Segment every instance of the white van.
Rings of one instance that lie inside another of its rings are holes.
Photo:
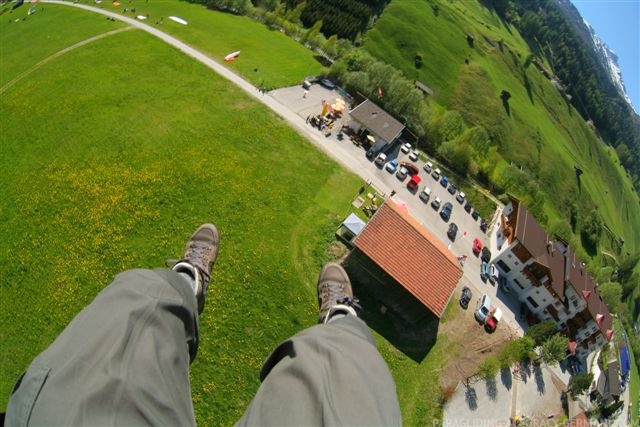
[[[478,299],[475,312],[474,313],[475,317],[480,323],[484,324],[488,317],[491,310],[491,300],[489,296],[485,294],[480,298]]]

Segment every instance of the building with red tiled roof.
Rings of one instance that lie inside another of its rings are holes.
[[[590,424],[588,419],[584,412],[581,412],[569,420],[564,424],[560,427],[591,427],[591,424]]]
[[[458,261],[442,242],[431,234],[411,216],[402,202],[389,198],[377,211],[354,241],[354,249],[344,262],[349,274],[372,287],[380,300],[407,318],[414,320],[426,316],[424,308],[440,319],[463,273]]]
[[[501,216],[501,225],[497,232],[498,251],[493,261],[504,278],[510,282],[518,297],[540,319],[554,320],[559,328],[571,341],[571,347],[577,355],[582,357],[609,341],[613,335],[612,318],[608,308],[597,291],[597,285],[571,247],[564,241],[550,237],[525,207],[516,199],[510,196],[510,202],[505,208]]]

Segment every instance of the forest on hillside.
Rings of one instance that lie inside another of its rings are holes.
[[[515,25],[534,51],[546,58],[553,68],[553,73],[561,80],[574,106],[586,120],[591,120],[599,134],[605,142],[615,147],[622,164],[630,174],[636,190],[640,190],[640,118],[617,91],[606,70],[598,60],[594,51],[583,39],[559,6],[557,0],[530,0],[525,2],[502,0],[487,0],[483,3],[491,6],[505,20]]]
[[[301,16],[301,21],[306,27],[310,27],[320,20],[323,23],[321,31],[327,38],[334,34],[341,38],[353,40],[360,34],[364,33],[368,28],[370,21],[376,16],[380,14],[389,0],[286,0],[286,4],[288,8],[294,8],[304,3]]]

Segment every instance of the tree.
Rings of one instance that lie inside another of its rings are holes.
[[[490,356],[480,363],[480,364],[476,375],[480,378],[486,380],[490,380],[494,378],[497,374],[500,369],[500,361],[496,357]]]
[[[542,351],[541,358],[544,363],[548,365],[554,365],[559,362],[563,360],[566,356],[568,345],[568,339],[558,334],[555,334],[546,340],[542,345]]]
[[[596,248],[602,231],[602,220],[600,216],[596,210],[593,210],[585,219],[582,228],[581,233],[587,244],[591,245],[593,249]]]
[[[568,391],[575,397],[580,395],[584,393],[590,387],[592,383],[594,378],[593,373],[582,372],[573,376],[570,380],[568,386]]]
[[[532,326],[526,331],[525,335],[533,340],[536,347],[542,345],[544,342],[555,334],[557,328],[555,323],[551,320],[546,320]]]
[[[615,282],[608,282],[598,286],[598,291],[606,303],[610,310],[611,310],[615,313],[619,313],[623,312],[624,308],[622,301],[622,295],[623,291],[622,287],[619,283]]]
[[[514,362],[523,361],[529,359],[533,351],[534,345],[534,340],[527,336],[507,342],[507,343],[500,352],[497,357],[500,363],[501,368],[509,368]]]

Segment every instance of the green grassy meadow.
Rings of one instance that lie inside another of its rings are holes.
[[[174,0],[153,0],[147,1],[136,0],[131,2],[123,2],[121,6],[115,7],[109,2],[102,3],[104,9],[119,12],[130,17],[149,14],[149,18],[144,22],[181,40],[227,66],[255,85],[270,88],[289,86],[299,83],[308,75],[316,75],[321,73],[323,67],[314,58],[313,52],[278,31],[270,30],[265,26],[247,17],[216,12],[197,4]],[[226,54],[241,50],[239,58],[232,62],[222,62]],[[177,16],[187,21],[188,25],[182,25],[167,18],[170,16]],[[126,6],[130,10],[126,13],[122,12]],[[130,11],[133,7],[137,8],[135,14]],[[89,5],[93,1],[83,0]]]
[[[119,272],[131,268],[155,268],[180,255],[187,238],[199,223],[214,222],[221,232],[221,247],[204,313],[200,320],[200,350],[191,370],[191,385],[197,421],[201,425],[231,425],[240,417],[259,385],[258,373],[264,359],[279,342],[315,322],[317,316],[315,282],[320,266],[330,258],[334,230],[351,209],[350,203],[363,182],[329,159],[286,125],[281,119],[204,66],[140,30],[131,30],[108,35],[50,60],[4,90],[0,98],[2,120],[0,170],[2,240],[0,244],[0,298],[3,302],[0,337],[1,348],[11,350],[0,362],[0,408],[5,409],[13,383],[33,358],[50,344],[72,318]],[[8,81],[69,44],[122,27],[92,14],[61,6],[45,5],[46,11],[19,22],[0,21],[0,42],[3,62],[13,63]],[[415,363],[378,336],[379,346],[396,379],[403,415],[411,424],[424,424],[440,414],[437,373],[447,355],[437,344],[421,364]],[[31,52],[28,58],[5,43],[9,39],[29,46],[54,30],[60,43]],[[79,18],[78,28],[67,24],[66,15]]]
[[[585,213],[595,207],[614,234],[625,238],[623,252],[635,253],[640,249],[640,203],[613,150],[601,144],[576,111],[568,105],[564,98],[533,65],[525,66],[531,51],[515,29],[507,26],[493,13],[478,2],[448,2],[435,0],[427,3],[404,0],[393,0],[386,9],[373,29],[366,34],[364,47],[376,56],[401,69],[408,78],[420,80],[435,91],[434,102],[461,113],[468,124],[482,125],[501,142],[498,149],[506,161],[530,171],[545,192],[545,210],[549,224],[568,223],[567,205],[576,202]],[[499,98],[501,90],[508,90],[512,95],[507,113]],[[414,66],[414,56],[418,53],[423,55],[423,66],[419,69]],[[601,240],[601,247],[610,251],[610,242],[605,232]],[[573,170],[577,164],[584,171],[579,184]],[[579,239],[575,238],[570,242],[586,255]],[[474,36],[473,48],[468,45],[466,34]],[[578,236],[580,230],[574,228],[573,233]]]

